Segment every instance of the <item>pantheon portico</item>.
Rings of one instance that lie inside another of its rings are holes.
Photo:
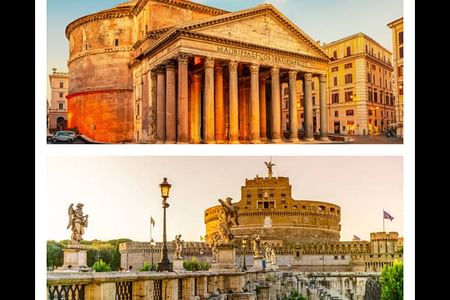
[[[151,103],[156,106],[156,142],[161,143],[229,143],[233,144],[244,143],[258,144],[264,142],[279,143],[286,142],[299,143],[298,133],[300,126],[297,113],[290,113],[288,138],[284,139],[281,130],[281,82],[289,83],[290,111],[296,112],[298,104],[296,82],[300,80],[304,86],[305,100],[305,140],[313,141],[313,118],[311,84],[313,75],[320,78],[320,133],[322,140],[327,138],[326,100],[327,96],[326,78],[328,57],[314,42],[271,5],[267,4],[254,8],[154,32],[156,39],[152,46],[136,56],[135,63],[135,80],[143,82],[142,76],[148,76]]]

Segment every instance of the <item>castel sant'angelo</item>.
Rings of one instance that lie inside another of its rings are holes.
[[[241,198],[233,202],[238,211],[239,225],[230,227],[235,238],[234,242],[238,249],[237,263],[241,260],[244,253],[248,264],[252,266],[254,253],[249,244],[258,235],[262,245],[267,243],[275,250],[278,266],[282,269],[291,269],[309,272],[319,271],[336,272],[363,272],[380,271],[384,266],[393,264],[394,260],[403,260],[403,238],[396,232],[370,232],[370,241],[362,240],[340,241],[340,220],[342,211],[339,206],[329,202],[306,200],[295,200],[292,196],[292,187],[288,177],[274,176],[272,169],[274,165],[270,162],[265,162],[268,169],[267,177],[256,175],[255,179],[245,179],[245,185],[241,187]],[[211,261],[212,257],[211,248],[220,229],[219,223],[223,215],[223,209],[221,205],[216,205],[205,210],[204,217],[206,228],[205,242],[186,242],[183,257],[187,259],[195,257],[203,261]],[[154,248],[148,243],[133,242],[121,244],[122,266],[140,266],[146,261],[150,261],[152,256],[160,254],[160,244]],[[169,252],[173,253],[175,246],[174,241],[168,245]],[[243,238],[248,241],[246,249],[241,248]]]

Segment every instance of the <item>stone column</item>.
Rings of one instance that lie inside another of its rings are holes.
[[[191,143],[197,144],[201,142],[200,129],[200,125],[201,119],[200,121],[201,106],[200,108],[201,102],[201,73],[196,73],[192,75],[191,92]]]
[[[291,70],[289,73],[289,119],[290,137],[289,141],[293,143],[295,143],[299,142],[298,135],[298,125],[297,104],[296,97],[297,93],[296,88],[297,75],[297,71]]]
[[[259,65],[250,65],[251,79],[251,92],[250,90],[251,97],[250,108],[251,116],[251,143],[256,144],[260,143],[260,115],[259,100],[260,102],[259,95]]]
[[[178,59],[178,131],[178,138],[177,136],[178,143],[188,143],[189,141],[188,133],[189,129],[188,106],[188,57],[185,55],[181,55]]]
[[[157,100],[157,114],[156,118],[157,128],[157,143],[165,143],[166,133],[166,87],[165,68],[160,66],[157,70],[157,96],[156,94]]]
[[[271,70],[272,84],[272,112],[272,143],[282,143],[281,134],[281,118],[280,87],[280,83],[279,68],[274,66]]]
[[[310,73],[306,73],[305,75],[304,86],[304,105],[305,103],[304,110],[305,133],[306,141],[314,141],[313,128],[313,116],[312,93],[312,74]]]
[[[267,122],[266,117],[267,113],[266,108],[266,78],[261,76],[259,86],[260,107],[260,136],[262,141],[266,141],[267,139]]]
[[[166,143],[171,144],[176,143],[176,94],[175,64],[172,60],[166,63]]]
[[[326,75],[320,75],[319,82],[320,80],[320,92],[319,90],[320,96],[320,139],[323,141],[328,141],[328,129],[327,110],[326,101],[327,97],[326,92],[326,84],[327,80]]]
[[[205,61],[205,83],[204,106],[204,112],[205,142],[208,144],[215,144],[215,122],[214,99],[214,59],[209,57]]]
[[[156,131],[157,125],[156,127],[157,101],[157,76],[156,71],[153,70],[149,72],[150,78],[149,77],[150,85],[150,94],[149,105],[150,109],[149,110],[149,142],[151,143],[155,143],[156,139]]]
[[[215,135],[216,143],[223,144],[225,141],[225,119],[224,110],[223,87],[223,66],[220,64],[216,64],[215,69],[215,128]]]
[[[229,80],[229,128],[229,140],[231,144],[239,144],[239,133],[238,124],[239,120],[238,99],[238,73],[237,75],[238,61],[231,61],[229,64],[229,73],[230,71]]]

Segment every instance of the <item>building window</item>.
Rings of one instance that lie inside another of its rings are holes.
[[[284,88],[284,94],[287,95],[289,94],[289,88]]]
[[[60,92],[59,95],[60,98],[63,98],[64,95],[63,92]]]
[[[353,101],[353,92],[351,91],[347,91],[349,92],[345,92],[345,102],[349,102]]]
[[[334,259],[337,260],[338,258],[338,256],[334,256]]]
[[[368,53],[368,46],[366,44],[365,48],[365,52]]]
[[[333,58],[337,59],[337,51],[335,51],[337,50],[333,51]]]
[[[353,116],[354,115],[354,111],[352,110],[347,110],[346,112],[346,116]]]
[[[368,83],[371,83],[371,74],[369,73],[367,73],[367,77]]]
[[[119,39],[115,39],[114,42],[115,47],[119,46]]]
[[[138,117],[140,114],[140,106],[138,102],[137,104],[136,109],[136,113]]]
[[[64,83],[62,82],[60,82],[59,85],[60,88],[63,88],[64,87]]]
[[[346,50],[346,56],[351,56],[351,47],[347,47]]]
[[[399,88],[399,95],[403,95],[403,85],[400,85]]]
[[[403,58],[403,47],[400,47],[399,50],[399,54],[400,58]]]
[[[333,79],[334,86],[337,86],[338,84],[338,79],[339,78],[335,77]]]
[[[352,83],[352,74],[349,74],[345,75],[345,84],[349,84]]]
[[[88,44],[85,44],[85,51],[89,50],[88,49]]]
[[[63,103],[59,103],[59,110],[63,110],[64,108],[64,107]]]
[[[314,106],[316,105],[316,100],[315,102],[316,98],[314,95],[312,98],[313,107]]]
[[[375,121],[375,126],[378,126],[378,123],[376,118],[375,120],[374,123]]]
[[[289,109],[289,101],[286,101],[285,104],[285,109]]]
[[[345,256],[343,255],[341,255],[341,259],[344,260],[345,258]]]
[[[398,76],[401,77],[403,76],[403,65],[402,65],[398,67]]]
[[[339,111],[335,111],[335,115],[334,113],[335,117],[339,117]]]
[[[344,65],[345,69],[353,68],[352,67],[352,63],[347,63],[349,64],[345,64],[345,67]]]
[[[371,103],[373,101],[372,92],[371,90],[368,90],[368,99]]]
[[[371,54],[373,57],[373,48],[371,48]]]
[[[376,91],[374,93],[374,100],[377,104],[378,102],[378,95]]]
[[[402,45],[403,43],[403,32],[399,32],[399,44]]]
[[[369,116],[372,116],[373,115],[372,110],[368,109],[370,110],[367,112],[369,112]]]
[[[376,71],[376,66],[374,65],[372,65],[372,70]]]
[[[313,80],[311,83],[312,90],[316,89],[315,88],[315,83]]]
[[[389,100],[390,102],[389,95],[386,95],[385,98],[385,104],[389,105]]]
[[[332,103],[334,104],[338,104],[339,102],[339,93],[333,93],[332,96]]]
[[[331,72],[337,72],[339,69],[339,67],[337,66],[335,68],[334,66],[331,70],[333,71]]]
[[[372,75],[373,82],[372,80],[373,84],[377,83],[376,82],[375,79],[375,75]]]

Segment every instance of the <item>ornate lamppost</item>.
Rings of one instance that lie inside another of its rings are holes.
[[[156,244],[156,243],[153,238],[152,238],[150,242],[151,252],[151,266],[150,271],[154,271],[154,263],[153,254],[154,248]]]
[[[161,260],[158,264],[158,272],[167,271],[172,272],[173,270],[173,264],[169,261],[168,256],[167,242],[166,233],[166,208],[170,207],[169,206],[167,202],[167,198],[169,197],[169,193],[171,186],[168,182],[166,177],[160,185],[161,192],[161,196],[163,199],[162,203],[163,211],[163,239],[162,256]]]

